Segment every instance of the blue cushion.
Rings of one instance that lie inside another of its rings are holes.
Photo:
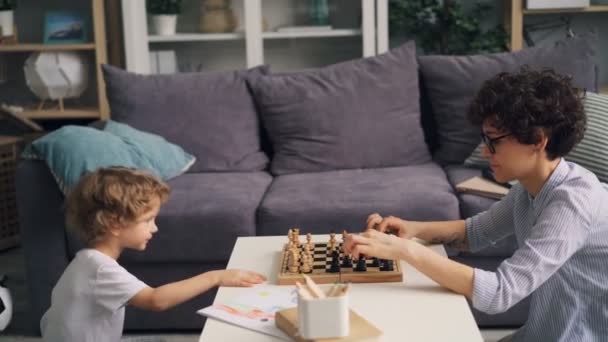
[[[186,152],[180,147],[167,141],[159,136],[134,129],[130,126],[109,120],[103,130],[81,126],[65,126],[35,141],[24,150],[22,157],[28,159],[38,159],[46,161],[62,192],[66,195],[76,185],[82,175],[87,172],[93,171],[100,167],[121,166],[146,170],[164,180],[175,177],[185,172],[195,161],[195,157]]]

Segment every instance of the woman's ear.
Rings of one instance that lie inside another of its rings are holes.
[[[544,130],[540,129],[539,129],[537,133],[539,138],[541,138],[538,140],[540,141],[533,145],[535,150],[540,152],[545,150],[548,143],[548,137]]]

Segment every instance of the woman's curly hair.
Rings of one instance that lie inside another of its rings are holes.
[[[540,142],[542,130],[548,138],[546,149],[547,156],[551,160],[564,156],[570,152],[582,139],[586,129],[586,117],[583,107],[584,92],[573,86],[571,77],[561,75],[551,70],[533,70],[525,66],[517,73],[500,73],[485,82],[473,100],[468,113],[469,119],[472,123],[479,126],[486,122],[498,130],[512,134],[521,144],[535,144]]]

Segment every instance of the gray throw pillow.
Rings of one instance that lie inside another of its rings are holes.
[[[263,125],[267,132],[275,154],[271,162],[271,172],[275,175],[305,172],[315,172],[342,169],[372,168],[421,164],[430,161],[430,155],[426,146],[420,122],[418,79],[414,44],[410,42],[383,55],[345,62],[313,70],[264,76],[248,79],[259,107]]]
[[[202,73],[185,73],[169,75],[141,75],[128,72],[105,64],[103,68],[112,119],[129,125],[137,129],[160,135],[187,150],[198,159],[189,172],[214,171],[219,172],[258,171],[267,168],[268,158],[261,150],[260,141],[260,127],[254,103],[247,86],[246,79],[267,73],[267,67],[259,67],[248,70]]]
[[[424,84],[429,96],[437,128],[438,147],[434,154],[434,159],[443,165],[450,164],[462,164],[479,143],[480,128],[470,124],[466,116],[471,101],[483,82],[500,72],[515,72],[525,65],[535,68],[551,68],[560,73],[573,76],[574,81],[577,86],[593,91],[597,90],[597,72],[594,58],[598,42],[596,34],[590,33],[578,37],[572,38],[549,45],[534,47],[511,53],[506,53],[466,56],[423,56],[418,59]]]

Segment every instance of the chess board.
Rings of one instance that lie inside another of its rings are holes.
[[[402,270],[398,261],[390,260],[393,265],[393,270],[389,271],[383,270],[381,267],[373,266],[374,260],[370,258],[366,260],[367,271],[355,271],[357,261],[353,261],[352,267],[341,267],[339,272],[333,273],[329,272],[332,260],[331,253],[328,248],[327,243],[314,243],[313,257],[314,259],[312,271],[306,274],[313,279],[316,283],[325,284],[339,282],[365,283],[388,282],[401,282],[403,278]],[[277,285],[291,285],[298,281],[302,282],[302,278],[301,273],[293,273],[288,270],[288,252],[285,245],[281,253],[277,281]],[[338,248],[340,252],[340,265],[344,256],[341,242]],[[300,247],[300,254],[303,250],[303,243]]]

